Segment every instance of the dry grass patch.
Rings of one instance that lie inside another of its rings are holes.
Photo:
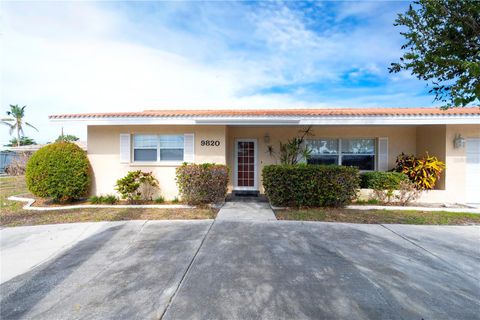
[[[480,214],[451,212],[445,211],[435,212],[410,210],[406,211],[378,210],[360,210],[340,208],[313,208],[311,209],[300,209],[278,210],[275,213],[277,219],[282,220],[317,221],[334,222],[360,223],[369,224],[404,224],[427,225],[465,225],[480,224]]]
[[[26,195],[27,191],[25,185],[24,177],[20,176],[16,177],[0,177],[0,226],[7,227],[26,225],[31,225],[65,223],[102,221],[143,220],[205,219],[214,219],[218,210],[210,208],[176,209],[138,208],[98,208],[46,211],[40,211],[22,210],[24,203],[7,200],[8,197],[14,195]]]
[[[13,196],[26,194],[27,192],[24,176],[9,176],[7,177],[0,177],[0,216],[7,212],[14,212],[22,209],[24,204],[16,201],[11,201],[7,200],[8,197]]]
[[[128,208],[94,208],[90,209],[79,209],[51,211],[33,211],[21,210],[14,212],[2,212],[0,215],[0,225],[6,227],[26,225],[34,225],[81,222],[110,221],[135,220],[148,220],[203,219],[213,219],[216,215],[216,210],[208,208],[180,209],[150,209]]]

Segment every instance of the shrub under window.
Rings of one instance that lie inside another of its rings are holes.
[[[227,192],[229,171],[227,166],[207,163],[205,164],[183,164],[181,167],[177,168],[176,175],[177,183],[182,200],[190,204],[198,204],[215,203],[224,200]]]
[[[399,190],[401,181],[407,181],[409,180],[407,175],[402,173],[396,172],[366,172],[361,174],[361,187],[364,188],[383,190]]]
[[[271,165],[265,166],[262,172],[263,184],[266,195],[274,206],[313,207],[331,206],[336,207],[347,205],[355,198],[359,185],[359,172],[357,168],[333,165],[330,166],[301,164],[303,165]]]

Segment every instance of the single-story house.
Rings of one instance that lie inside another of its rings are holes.
[[[308,143],[314,151],[307,162],[358,166],[361,171],[386,171],[394,167],[396,158],[402,152],[421,156],[427,153],[437,157],[446,164],[446,169],[435,190],[424,193],[419,201],[426,202],[480,202],[480,107],[468,107],[443,110],[436,108],[304,109],[233,110],[149,110],[138,112],[51,115],[50,120],[64,123],[73,122],[84,123],[88,128],[88,154],[94,173],[92,194],[114,193],[115,182],[129,171],[139,169],[153,172],[159,181],[162,194],[167,199],[176,197],[178,192],[175,180],[175,169],[184,162],[201,163],[210,162],[228,165],[231,169],[230,189],[234,191],[262,191],[261,171],[264,166],[278,162],[272,150],[278,150],[279,142],[285,142],[298,134],[299,130],[307,126],[312,126],[313,136],[308,137]]]

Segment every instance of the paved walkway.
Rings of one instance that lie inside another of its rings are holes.
[[[217,220],[228,220],[245,221],[243,220],[252,221],[275,221],[277,220],[269,204],[265,202],[237,202],[226,202],[224,206],[220,210],[217,215]]]

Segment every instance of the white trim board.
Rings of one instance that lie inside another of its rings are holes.
[[[235,125],[240,126],[271,125],[281,125],[285,126],[292,125],[408,125],[451,124],[480,124],[480,115],[419,115],[415,116],[410,115],[406,116],[327,116],[311,117],[285,116],[279,117],[273,116],[265,117],[267,116],[221,117],[127,117],[78,118],[50,119],[51,122],[70,123],[74,122],[89,125]]]

